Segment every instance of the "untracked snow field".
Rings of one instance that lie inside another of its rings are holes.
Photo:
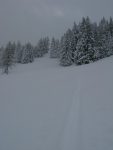
[[[51,59],[46,56],[46,57],[38,59],[32,64],[18,65],[12,69],[9,75],[0,75],[0,150],[113,150],[113,56],[88,65],[65,67],[61,67],[56,59]]]

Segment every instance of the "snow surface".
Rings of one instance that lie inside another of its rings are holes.
[[[9,75],[0,75],[0,150],[113,150],[113,57],[108,58],[89,65],[65,67],[59,67],[57,59],[50,59],[46,57],[38,59],[33,63],[31,64],[22,65],[18,65],[13,69]]]

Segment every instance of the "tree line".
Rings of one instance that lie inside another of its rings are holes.
[[[87,64],[112,55],[113,55],[113,21],[111,17],[109,21],[104,18],[98,23],[100,24],[94,23],[92,23],[89,18],[88,16],[87,18],[83,18],[81,22],[77,25],[75,22],[72,29],[68,29],[66,33],[62,36],[61,40],[60,57],[60,64],[64,66],[68,66],[73,64],[74,63],[77,65]]]
[[[42,57],[47,53],[49,52],[50,58],[58,58],[59,60],[59,64],[63,66],[68,66],[74,64],[78,65],[87,64],[109,56],[113,55],[113,18],[112,20],[111,16],[109,20],[107,20],[103,17],[98,24],[95,22],[91,22],[90,18],[88,17],[83,17],[80,23],[76,24],[75,21],[73,27],[68,29],[60,39],[57,39],[53,37],[50,42],[49,37],[41,38],[38,42],[36,46],[33,46],[29,41],[27,44],[23,45],[19,42],[17,43],[13,42],[13,43],[9,42],[5,47],[1,47],[0,50],[0,65],[3,70],[3,72],[8,74],[9,70],[9,68],[11,68],[13,64],[18,63],[23,63],[21,64],[27,63],[31,63],[33,62],[35,58]]]
[[[9,72],[9,70],[14,64],[19,63],[24,64],[31,63],[33,62],[35,58],[42,57],[44,56],[44,54],[48,53],[49,49],[49,38],[47,37],[43,38],[41,38],[38,42],[36,46],[34,46],[29,42],[24,45],[23,46],[20,42],[14,43],[16,42],[8,42],[8,43],[5,47],[1,47],[0,50],[0,67],[2,68],[3,72],[4,73],[8,74]]]

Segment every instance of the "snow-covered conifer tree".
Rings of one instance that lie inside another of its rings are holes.
[[[21,63],[22,57],[23,53],[22,55],[23,51],[22,46],[20,42],[19,41],[16,45],[15,55],[16,61],[17,63]]]
[[[106,41],[108,37],[109,31],[108,21],[103,17],[99,24],[98,31],[98,38],[99,36],[98,41],[98,47],[100,55],[100,59],[106,57],[107,56],[106,45]]]
[[[59,40],[54,38],[54,36],[51,41],[50,50],[50,58],[58,58],[59,56]]]
[[[72,32],[69,28],[68,30],[62,39],[62,43],[61,46],[62,44],[60,55],[60,65],[65,66],[73,65],[72,64],[72,50],[71,45],[72,47],[71,43],[72,37]]]
[[[74,24],[72,30],[72,38],[71,42],[72,56],[72,61],[75,62],[76,62],[76,54],[75,56],[76,52],[76,48],[78,40],[79,34],[79,30],[77,25],[74,21]]]
[[[104,48],[105,46],[106,56],[106,57],[109,56],[113,55],[113,38],[111,34],[112,33],[109,33],[107,39],[105,43],[103,44],[105,44]]]
[[[22,58],[21,62],[24,63],[32,63],[34,60],[33,52],[33,48],[31,44],[29,43],[27,43],[23,48]]]
[[[76,49],[77,49],[76,52],[76,64],[86,64],[91,62],[94,61],[94,36],[92,30],[90,19],[87,16],[86,20],[84,17],[80,25],[80,33]]]
[[[39,54],[38,49],[39,51],[38,47],[38,43],[34,48],[34,52],[33,50],[34,54],[34,58],[38,58],[39,56]]]
[[[43,46],[44,50],[43,50],[45,55],[47,52],[48,54],[49,48],[49,37],[45,37],[44,39],[43,37]]]
[[[57,56],[57,52],[55,48],[55,38],[53,37],[51,41],[50,48],[50,58],[56,58]]]
[[[113,35],[113,21],[112,17],[110,17],[109,24],[109,31],[111,35],[112,37]]]
[[[60,58],[60,43],[59,39],[56,39],[56,43],[55,41],[56,45],[57,55],[57,58]]]
[[[3,72],[7,74],[9,73],[9,68],[11,68],[14,63],[14,58],[15,50],[13,45],[10,41],[6,46],[6,48],[4,50],[2,58],[2,64]]]
[[[38,57],[42,57],[45,53],[44,48],[44,43],[42,38],[41,38],[38,43]]]
[[[0,69],[2,66],[2,58],[4,50],[4,47],[0,47]]]

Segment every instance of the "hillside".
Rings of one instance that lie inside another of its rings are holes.
[[[9,75],[0,75],[0,150],[112,150],[113,148],[113,56],[88,65],[66,67],[62,67],[58,65],[58,61],[55,59],[49,59],[46,55],[46,57],[38,59],[33,63],[29,64],[22,65],[18,65],[11,71]]]

